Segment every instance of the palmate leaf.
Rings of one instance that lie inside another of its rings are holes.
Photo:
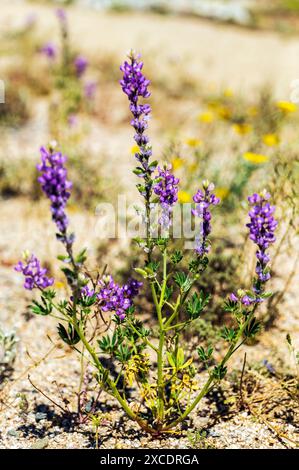
[[[118,348],[115,354],[116,358],[122,363],[123,363],[127,362],[130,358],[132,354],[132,353],[128,346],[126,345],[121,344]]]
[[[212,375],[214,379],[218,380],[222,380],[225,376],[227,372],[227,367],[220,364],[220,365],[214,367],[213,372],[212,370]]]
[[[244,328],[243,335],[247,338],[252,338],[257,334],[260,332],[262,326],[262,322],[253,317],[249,322],[245,329]]]
[[[53,308],[52,305],[51,301],[55,296],[56,294],[54,290],[46,290],[42,293],[41,298],[41,302],[39,302],[35,300],[32,301],[32,305],[30,305],[30,310],[31,308],[32,313],[45,316],[51,314]]]
[[[210,299],[210,294],[204,294],[202,290],[199,295],[195,292],[190,299],[187,304],[186,310],[188,314],[191,319],[195,319],[199,317],[205,307],[208,303]]]
[[[192,284],[192,280],[190,279],[186,273],[182,272],[177,272],[174,276],[174,280],[177,285],[178,285],[182,292],[185,292],[189,290]]]
[[[197,348],[197,351],[200,359],[204,362],[209,361],[207,360],[211,359],[213,352],[213,347],[211,346],[208,347],[206,351],[202,346],[201,346]]]
[[[177,264],[183,259],[183,255],[181,251],[177,250],[175,251],[174,252],[172,256],[171,254],[171,261],[174,263],[172,264]]]
[[[102,351],[106,353],[113,353],[122,341],[122,337],[119,335],[117,331],[115,331],[112,336],[107,335],[100,339],[102,340],[98,340],[98,344],[101,350]]]
[[[68,328],[66,329],[60,322],[58,325],[58,333],[61,339],[67,344],[71,346],[77,344],[80,340],[80,338],[74,327],[70,324],[68,324]]]
[[[229,342],[233,342],[235,339],[237,334],[237,330],[233,329],[234,328],[229,328],[225,326],[221,331],[222,332],[220,334],[222,338]]]

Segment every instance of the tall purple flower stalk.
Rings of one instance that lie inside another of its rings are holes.
[[[25,277],[24,288],[30,290],[35,288],[44,289],[54,284],[54,279],[47,276],[47,269],[41,267],[40,261],[36,257],[33,253],[30,257],[25,257],[25,263],[19,261],[15,268],[16,272],[21,272]]]
[[[192,214],[197,217],[201,218],[200,232],[196,239],[195,250],[199,256],[203,256],[209,252],[210,246],[208,241],[208,237],[211,232],[211,213],[209,209],[211,205],[217,206],[221,200],[215,196],[212,191],[214,190],[214,184],[205,182],[203,184],[203,191],[199,189],[195,195],[194,195],[193,199],[196,204],[195,209],[192,209]]]
[[[88,65],[88,61],[84,56],[80,55],[74,59],[74,63],[76,74],[78,78],[82,77],[86,70]]]
[[[139,152],[135,153],[135,157],[142,167],[142,171],[138,172],[138,176],[144,177],[148,184],[150,178],[146,178],[146,176],[150,177],[151,173],[154,171],[154,167],[149,167],[149,160],[152,155],[152,150],[149,143],[149,139],[145,132],[148,127],[148,122],[151,109],[150,104],[140,104],[140,98],[148,98],[150,95],[148,88],[150,81],[142,74],[143,62],[139,60],[140,56],[136,54],[132,51],[129,57],[129,61],[125,61],[121,66],[120,69],[123,73],[123,78],[120,82],[123,91],[128,97],[130,105],[129,105],[133,118],[131,124],[135,131],[134,139],[139,148]]]
[[[56,58],[57,54],[57,49],[55,45],[53,43],[49,42],[48,42],[41,47],[40,52],[52,61]]]
[[[127,61],[122,64],[120,69],[123,73],[123,77],[120,82],[123,92],[128,96],[130,110],[133,117],[131,124],[135,131],[134,139],[138,147],[138,151],[134,154],[139,166],[135,168],[134,172],[138,177],[143,179],[143,184],[138,184],[137,188],[140,194],[144,197],[146,214],[145,218],[147,246],[145,250],[148,254],[148,261],[150,261],[151,255],[150,229],[151,207],[151,202],[153,180],[151,176],[157,165],[157,162],[149,162],[152,155],[152,148],[150,144],[149,139],[145,132],[148,127],[148,122],[151,111],[151,108],[149,104],[140,103],[140,98],[146,99],[150,97],[150,93],[148,89],[150,82],[142,73],[143,63],[140,59],[140,56],[131,51]]]
[[[56,15],[58,19],[61,24],[65,24],[67,20],[66,11],[62,8],[57,8],[55,14],[56,12]]]
[[[101,309],[106,312],[106,311],[113,312],[121,319],[119,320],[124,320],[126,314],[126,310],[133,305],[133,298],[138,295],[139,289],[143,284],[131,278],[125,286],[120,286],[113,280],[112,276],[106,276],[99,281],[100,290],[97,296]]]
[[[171,224],[170,213],[171,215],[173,205],[174,205],[178,198],[178,187],[179,179],[174,176],[171,172],[171,167],[165,168],[158,167],[158,175],[155,182],[153,186],[153,190],[155,194],[159,197],[159,201],[161,205],[162,209],[162,215],[159,220],[159,222],[163,228],[169,228]]]
[[[73,184],[67,180],[67,171],[64,165],[66,161],[66,157],[60,152],[56,152],[52,149],[47,150],[44,146],[40,148],[42,164],[37,165],[37,169],[43,174],[37,178],[43,191],[50,200],[51,202],[51,208],[52,218],[56,225],[60,233],[65,237],[68,224],[68,219],[65,212],[65,207],[70,195],[69,191]]]
[[[256,294],[261,293],[263,284],[268,281],[271,277],[268,266],[270,259],[266,251],[270,245],[274,243],[276,239],[274,233],[278,223],[273,216],[275,210],[275,206],[271,206],[269,202],[268,202],[271,197],[266,191],[261,194],[254,193],[253,195],[248,197],[248,199],[251,209],[249,212],[250,221],[247,225],[250,232],[249,238],[257,245],[258,249],[256,252],[256,256],[257,260],[256,269],[257,278],[254,284],[254,290]]]
[[[97,88],[97,82],[93,81],[89,81],[84,84],[84,94],[87,99],[92,100],[93,100],[96,94]]]
[[[248,306],[264,301],[263,293],[265,284],[271,277],[268,265],[270,258],[267,252],[268,247],[276,241],[274,233],[278,223],[273,216],[276,207],[270,205],[269,200],[271,196],[265,191],[260,194],[255,193],[247,198],[251,208],[248,214],[250,218],[250,222],[246,225],[249,229],[249,238],[256,244],[258,248],[256,252],[257,263],[256,264],[256,277],[253,283],[253,293],[244,293],[242,290],[238,291],[238,295],[233,293],[229,296],[231,301],[236,302],[240,299],[243,305]]]

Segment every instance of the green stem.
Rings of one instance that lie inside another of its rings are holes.
[[[164,394],[163,371],[163,350],[165,338],[165,332],[163,323],[162,310],[164,299],[167,281],[167,251],[166,248],[163,252],[163,280],[161,292],[159,302],[156,306],[159,325],[159,344],[157,356],[158,374],[157,378],[158,400],[158,404],[157,417],[159,423],[163,423],[164,417]]]
[[[192,403],[178,419],[168,425],[164,430],[166,431],[176,426],[186,418],[193,410],[198,404],[201,400],[213,387],[216,380],[211,373],[209,377],[199,394]],[[253,309],[248,316],[246,320],[240,329],[234,342],[232,343],[223,359],[220,364],[220,366],[224,366],[237,349],[244,343],[244,339],[240,344],[237,344],[242,336],[245,329],[252,318],[256,309],[257,305],[256,303]]]
[[[146,344],[156,352],[158,352],[158,349],[145,337],[140,334],[140,333],[131,322],[127,319],[127,322],[128,324],[138,336],[146,342]]]

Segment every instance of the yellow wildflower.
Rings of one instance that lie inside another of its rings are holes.
[[[279,137],[275,134],[264,134],[262,138],[264,144],[271,147],[271,146],[275,146],[279,144]]]
[[[232,89],[228,88],[226,88],[223,93],[224,96],[227,97],[232,97],[233,95],[233,93]]]
[[[179,203],[186,203],[191,202],[192,198],[190,194],[185,191],[181,190],[179,191],[178,192],[178,199]]]
[[[177,170],[179,168],[183,165],[183,160],[179,157],[174,157],[171,161],[172,166],[173,170]]]
[[[77,213],[79,210],[78,206],[75,204],[69,204],[68,207],[68,212],[71,213]]]
[[[243,158],[251,163],[256,164],[261,164],[267,162],[269,158],[268,156],[251,152],[246,152],[245,154],[244,152]]]
[[[193,163],[191,164],[190,164],[188,168],[191,173],[192,171],[192,173],[198,170],[199,166],[198,163]]]
[[[60,281],[56,281],[55,283],[55,287],[58,289],[63,289],[64,287],[64,283]]]
[[[255,106],[250,106],[248,109],[248,114],[251,116],[256,116],[258,113],[258,108]]]
[[[190,137],[191,138],[187,138],[185,141],[186,144],[191,147],[198,147],[198,146],[202,145],[202,140],[199,139],[194,137]]]
[[[133,155],[138,152],[139,152],[139,148],[137,144],[136,144],[132,146],[131,149],[131,154],[133,154]]]
[[[207,111],[200,114],[199,115],[197,119],[198,119],[198,121],[206,123],[212,123],[214,121],[215,117],[214,113],[211,112],[211,111]]]
[[[229,192],[229,188],[225,187],[216,187],[214,191],[215,195],[222,200],[226,198],[228,196]]]
[[[244,135],[250,132],[251,132],[252,128],[253,127],[249,124],[245,123],[236,123],[232,126],[235,132],[241,135]]]
[[[291,102],[285,101],[278,101],[276,104],[277,107],[282,111],[286,113],[291,113],[296,111],[297,109],[297,105]]]
[[[229,120],[231,118],[232,114],[231,110],[227,107],[224,106],[220,106],[217,111],[220,118],[221,118],[225,120]]]

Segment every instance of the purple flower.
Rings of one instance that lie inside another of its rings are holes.
[[[114,282],[112,276],[106,276],[99,281],[100,290],[97,297],[98,297],[99,303],[102,310],[105,311],[115,312],[115,314],[123,321],[126,315],[126,310],[133,305],[133,298],[138,295],[139,289],[143,284],[133,279],[129,280],[128,283],[123,286],[119,286],[118,284]]]
[[[131,124],[135,131],[134,139],[140,149],[135,155],[135,157],[141,164],[144,171],[139,173],[140,177],[150,176],[154,170],[154,166],[150,166],[148,162],[152,154],[152,150],[149,143],[149,139],[145,132],[148,126],[148,122],[151,109],[150,105],[146,104],[140,104],[140,98],[147,98],[151,95],[148,89],[150,82],[142,73],[143,63],[140,59],[140,56],[135,54],[133,50],[129,56],[129,61],[125,61],[121,66],[120,69],[123,73],[123,78],[120,82],[123,91],[128,97],[130,105],[130,110],[133,116]],[[151,185],[148,177],[146,183],[147,190],[150,190]]]
[[[78,123],[78,118],[76,114],[70,114],[68,117],[68,125],[71,127],[73,127],[77,125]]]
[[[38,179],[41,185],[42,190],[51,201],[51,208],[52,218],[61,234],[65,235],[68,224],[68,220],[65,211],[65,207],[70,195],[69,189],[72,187],[72,183],[67,180],[67,171],[64,165],[66,158],[60,152],[56,152],[52,149],[48,150],[44,147],[40,148],[42,164],[37,165],[37,169],[43,174]]]
[[[179,179],[174,176],[171,172],[171,166],[162,168],[158,167],[158,176],[154,182],[153,189],[155,194],[159,197],[159,201],[161,205],[162,209],[162,215],[158,222],[164,227],[168,229],[171,223],[170,214],[173,206],[177,200],[178,187]]]
[[[85,83],[84,88],[84,93],[86,98],[90,100],[93,100],[95,96],[97,87],[97,83],[93,81],[89,81]]]
[[[251,209],[249,212],[250,222],[246,225],[249,229],[250,233],[249,238],[257,245],[258,249],[256,253],[257,262],[256,269],[257,278],[254,284],[254,292],[259,295],[262,291],[262,285],[270,279],[270,273],[267,267],[270,259],[266,251],[270,244],[275,243],[275,238],[274,233],[278,223],[274,218],[273,215],[275,211],[275,207],[269,204],[270,194],[265,191],[261,194],[254,194],[248,197],[248,199]]]
[[[25,277],[24,288],[30,290],[37,288],[44,289],[54,284],[54,279],[47,277],[47,269],[41,267],[40,262],[33,254],[29,257],[26,257],[25,264],[23,262],[19,261],[17,265],[15,266],[15,270],[22,273]]]
[[[29,28],[27,29],[34,27],[37,21],[37,15],[34,13],[29,13],[25,19],[25,28]]]
[[[246,306],[250,306],[252,304],[256,302],[256,299],[252,297],[251,297],[246,294],[247,295],[244,295],[241,299],[241,303]]]
[[[43,46],[41,47],[40,52],[45,55],[45,56],[51,60],[54,60],[56,57],[57,53],[57,49],[55,45],[53,43],[49,42]]]
[[[233,302],[238,302],[238,297],[233,293],[231,293],[230,296],[230,300]]]
[[[62,8],[57,8],[56,11],[56,15],[59,21],[63,24],[65,24],[67,19],[66,13],[64,9]]]
[[[83,56],[77,56],[74,61],[74,64],[77,77],[80,78],[85,72],[88,65],[88,63],[87,59]]]
[[[262,362],[262,363],[271,374],[275,374],[275,370],[272,364],[266,359],[265,358]]]
[[[209,248],[208,236],[211,231],[211,214],[209,208],[212,205],[217,206],[221,200],[215,196],[212,192],[214,190],[214,186],[212,183],[204,182],[203,185],[203,191],[199,189],[195,195],[194,195],[193,199],[196,204],[195,209],[192,209],[192,214],[197,217],[201,218],[201,223],[200,234],[196,238],[196,242],[195,251],[201,256],[209,252]]]
[[[84,286],[81,290],[81,294],[85,297],[93,297],[95,295],[95,291],[94,289],[90,289],[88,286]]]

